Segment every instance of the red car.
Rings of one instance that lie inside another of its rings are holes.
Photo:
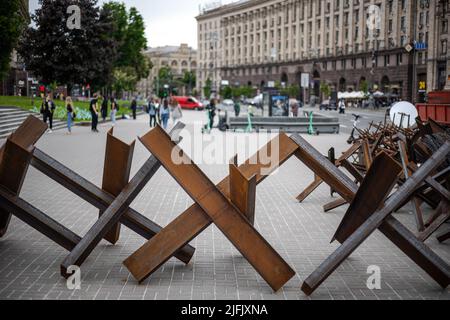
[[[196,110],[202,110],[204,109],[204,105],[198,101],[198,100],[193,97],[181,96],[173,96],[175,97],[171,97],[178,102],[181,107],[181,108],[185,109]]]

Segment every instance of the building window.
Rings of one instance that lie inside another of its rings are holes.
[[[447,45],[447,40],[442,40],[441,43],[441,53],[442,55],[446,55],[448,50]]]
[[[403,55],[401,54],[397,54],[397,65],[400,66],[402,65],[403,61]]]
[[[401,36],[401,46],[405,46],[406,44],[406,36]]]
[[[448,20],[442,20],[441,28],[441,32],[444,34],[447,34],[448,32]]]

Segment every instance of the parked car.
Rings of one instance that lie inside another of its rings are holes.
[[[335,101],[331,100],[324,100],[321,104],[319,108],[321,109],[319,110],[324,110],[328,111],[329,110],[333,110],[337,111],[337,105]]]
[[[205,107],[203,103],[199,102],[196,98],[192,97],[184,96],[173,96],[175,97],[171,97],[175,100],[180,104],[181,108],[185,109],[196,110],[203,110]]]

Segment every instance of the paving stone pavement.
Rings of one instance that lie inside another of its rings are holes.
[[[145,242],[142,238],[123,226],[120,240],[115,247],[102,242],[83,265],[81,290],[67,290],[66,281],[59,276],[60,265],[67,252],[16,218],[12,219],[9,231],[0,241],[0,299],[175,299],[179,300],[204,299],[284,300],[327,299],[450,299],[450,291],[442,289],[377,230],[311,297],[307,297],[299,290],[303,280],[338,246],[329,242],[345,212],[346,206],[326,214],[322,212],[322,205],[330,201],[329,188],[322,186],[303,204],[296,203],[295,198],[313,179],[313,174],[296,159],[291,159],[276,173],[258,187],[256,210],[256,228],[281,255],[298,274],[275,294],[265,282],[216,227],[211,226],[191,243],[197,251],[187,267],[173,258],[140,286],[121,263]],[[30,167],[21,196],[81,236],[87,232],[98,216],[98,210]],[[101,184],[107,125],[103,125],[99,135],[91,134],[88,128],[75,128],[73,135],[68,136],[61,132],[45,135],[37,145],[41,149],[97,185]],[[192,204],[192,200],[162,168],[133,203],[132,207],[163,226],[167,224]],[[115,127],[115,134],[128,143],[148,130],[147,118],[142,116],[136,121],[122,121]],[[324,154],[330,146],[335,146],[338,152],[346,149],[346,135],[324,135],[306,138]],[[224,160],[222,164],[213,165],[199,164],[215,184],[227,175],[228,166]],[[367,268],[373,265],[381,267],[382,290],[369,290],[366,285],[368,277]],[[426,243],[446,261],[450,263],[450,243],[438,244],[434,238]],[[150,154],[137,142],[133,164],[132,174],[136,172]],[[192,131],[194,120],[204,120],[204,113],[185,112],[184,121],[189,124],[188,131]],[[407,209],[395,215],[402,222],[414,231],[414,219]],[[186,139],[182,143],[188,154],[191,141]],[[245,134],[238,133],[233,135],[244,141]],[[222,158],[227,159],[233,157],[231,152]],[[216,132],[213,136],[217,138],[223,134]]]

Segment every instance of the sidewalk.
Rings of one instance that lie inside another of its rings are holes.
[[[321,206],[331,201],[329,188],[323,185],[301,205],[294,199],[314,178],[312,172],[295,158],[284,163],[281,169],[258,187],[256,205],[256,228],[298,274],[275,294],[265,282],[216,227],[210,227],[191,243],[197,250],[192,261],[187,267],[173,258],[140,286],[121,263],[145,242],[143,238],[123,227],[121,238],[115,247],[103,242],[96,249],[83,266],[81,290],[70,291],[59,274],[60,264],[68,253],[64,250],[16,218],[12,219],[9,231],[0,241],[0,299],[175,299],[179,300],[204,299],[251,299],[258,300],[277,299],[331,299],[335,300],[348,299],[450,299],[450,291],[441,289],[430,277],[379,232],[375,233],[309,298],[300,291],[301,282],[338,247],[336,243],[329,243],[346,210],[346,206],[325,215]],[[75,232],[83,236],[98,217],[98,210],[30,167],[21,195],[26,200]],[[96,184],[101,185],[106,135],[110,125],[100,124],[100,134],[92,134],[88,128],[76,127],[72,136],[67,136],[61,131],[43,137],[37,146],[42,150]],[[154,221],[164,226],[191,205],[192,201],[167,172],[161,168],[133,204],[132,207]],[[115,135],[127,143],[148,132],[148,116],[144,115],[135,120],[119,121],[114,130]],[[324,154],[333,145],[338,156],[347,147],[345,134],[304,137]],[[201,168],[215,184],[228,174],[228,164],[214,165],[199,164]],[[369,290],[365,284],[368,278],[367,267],[378,265],[382,272],[382,290]],[[132,169],[132,176],[150,155],[141,144],[137,141]],[[204,112],[183,111],[189,133],[193,130],[195,121],[206,121]],[[450,262],[449,244],[439,244],[432,238],[427,244],[446,261]],[[395,215],[400,221],[413,230],[414,220],[410,212],[405,210]],[[191,146],[187,138],[180,145],[187,150]],[[213,129],[212,137],[219,137],[224,134]],[[238,139],[242,139],[244,134],[232,133]],[[244,156],[240,154],[239,163],[244,162]]]

